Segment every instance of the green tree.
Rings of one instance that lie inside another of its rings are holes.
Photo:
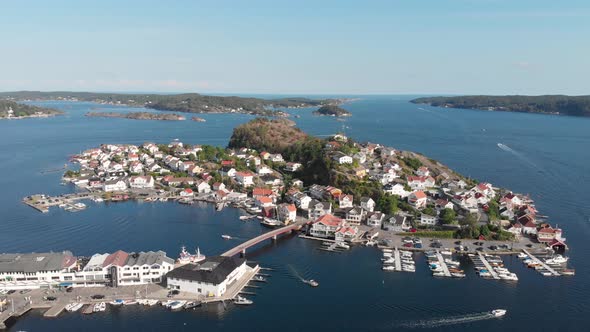
[[[447,225],[450,224],[455,224],[456,222],[456,213],[453,209],[447,208],[445,208],[445,209],[441,211],[440,216],[442,223]]]

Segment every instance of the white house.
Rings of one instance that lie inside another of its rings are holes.
[[[398,183],[396,184],[389,184],[384,186],[383,191],[388,194],[397,196],[401,198],[403,198],[407,197],[410,193],[411,192],[406,191],[404,185]]]
[[[429,176],[408,176],[407,181],[408,181],[408,185],[413,189],[411,190],[422,190],[436,186],[435,185],[435,179]]]
[[[295,205],[294,204],[282,203],[284,204],[279,204],[278,209],[278,214],[279,220],[284,221],[290,221],[292,222],[296,220],[296,215],[297,209]]]
[[[411,225],[407,222],[407,218],[404,216],[399,215],[395,215],[388,220],[388,224],[387,228],[392,231],[397,232],[406,232],[411,229]]]
[[[254,176],[251,172],[235,172],[236,180],[241,186],[248,187],[254,184],[253,180]]]
[[[129,178],[129,186],[132,188],[153,188],[154,186],[154,180],[152,176],[133,176]]]
[[[346,213],[346,221],[352,224],[359,225],[360,225],[365,215],[365,211],[362,209],[358,207],[352,207],[354,208],[349,208],[347,212]]]
[[[367,219],[366,220],[367,225],[373,227],[381,227],[382,224],[386,216],[385,214],[379,211],[373,213],[369,213],[369,215]]]
[[[339,227],[343,225],[343,220],[330,214],[325,214],[316,219],[313,223],[310,232],[311,235],[315,237],[328,238],[335,237],[335,234]]]
[[[436,223],[437,217],[422,213],[421,216],[420,221],[419,219],[420,224],[430,226],[434,226]]]
[[[270,157],[271,162],[280,163],[284,162],[284,160],[281,154],[272,154]]]
[[[427,202],[427,198],[426,194],[422,191],[418,191],[412,192],[408,197],[408,203],[414,207],[418,209],[420,209],[426,207]]]
[[[308,218],[311,219],[316,219],[324,215],[329,214],[332,212],[332,208],[331,203],[327,202],[321,202],[316,200],[312,200],[308,205]]]
[[[124,191],[127,189],[127,185],[123,179],[115,179],[113,180],[109,180],[104,182],[103,187],[103,191],[107,192],[120,191]]]
[[[182,197],[193,197],[194,195],[193,189],[187,188],[183,190],[182,190],[179,195]]]
[[[211,191],[211,187],[207,182],[203,180],[198,180],[197,183],[196,188],[198,193],[210,193]]]
[[[207,257],[205,261],[196,264],[190,263],[176,268],[167,274],[167,282],[168,288],[177,290],[188,293],[200,295],[208,298],[221,297],[226,293],[228,286],[237,283],[245,274],[253,269],[247,265],[245,259],[236,257],[213,256],[215,257]]]
[[[332,158],[340,164],[352,164],[353,162],[353,161],[352,157],[345,155],[340,153],[340,154],[333,155],[335,156]]]
[[[417,173],[415,174],[422,177],[426,177],[430,176],[430,172],[428,168],[424,166],[422,166],[418,168],[415,173]]]
[[[371,212],[373,212],[375,207],[375,202],[372,198],[368,197],[362,197],[360,203],[361,207],[365,210]]]
[[[358,232],[358,228],[355,226],[341,226],[335,233],[335,240],[338,242],[352,241]]]
[[[344,208],[353,207],[353,195],[341,195],[339,198],[339,206],[340,208]]]
[[[287,162],[285,166],[285,171],[291,172],[295,172],[301,168],[302,166],[302,164],[301,163],[293,162]]]
[[[273,174],[273,169],[269,167],[266,165],[262,164],[262,165],[256,167],[256,170],[258,175],[262,175]]]

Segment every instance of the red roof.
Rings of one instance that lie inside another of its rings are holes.
[[[286,207],[289,212],[296,212],[296,210],[297,210],[295,205],[293,204],[288,204]]]
[[[537,232],[539,233],[543,233],[552,234],[556,232],[556,230],[550,227],[544,227],[546,228],[542,228]]]
[[[189,188],[186,188],[184,191],[184,192],[189,194],[193,193],[193,190]]]
[[[256,199],[261,203],[265,204],[266,203],[272,203],[273,201],[270,197],[266,196],[261,196]]]
[[[271,189],[263,188],[254,188],[252,194],[254,196],[269,196],[273,194],[273,192]]]
[[[422,191],[421,190],[411,193],[418,199],[422,199],[427,197],[427,195]]]
[[[223,160],[221,163],[222,166],[230,166],[234,164],[234,161],[232,160]]]
[[[327,226],[337,226],[341,224],[342,223],[342,219],[337,217],[330,214],[325,214],[318,218],[314,223],[321,223]]]
[[[121,250],[118,251],[114,253],[113,253],[108,256],[107,257],[103,263],[103,267],[105,267],[110,265],[123,266],[128,258],[129,254]]]

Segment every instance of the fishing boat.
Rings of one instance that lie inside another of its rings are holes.
[[[185,246],[181,246],[181,251],[179,257],[177,261],[181,264],[196,263],[200,262],[206,259],[206,256],[201,254],[199,249],[198,247],[195,255],[191,254],[187,251],[186,250]]]
[[[221,238],[228,240],[233,238],[229,235],[224,234],[220,236],[223,237]]]
[[[437,271],[439,272],[435,272],[434,271],[433,276],[438,277],[445,277],[445,273],[441,271]]]
[[[495,309],[490,312],[493,316],[497,317],[501,317],[505,315],[507,311],[508,310],[502,309]]]
[[[183,308],[188,310],[189,309],[193,309],[201,305],[201,302],[199,301],[188,301],[183,307]]]
[[[246,298],[242,297],[238,295],[234,300],[234,304],[239,305],[250,305],[254,302]]]
[[[83,304],[84,303],[71,303],[67,305],[66,305],[65,309],[69,312],[74,312],[82,308]]]

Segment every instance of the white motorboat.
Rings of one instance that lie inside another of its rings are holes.
[[[239,305],[248,305],[253,304],[253,301],[250,300],[246,298],[242,297],[238,295],[234,300],[234,304]]]
[[[502,309],[495,309],[490,312],[493,316],[497,317],[501,317],[505,315],[507,311],[508,310]]]
[[[523,259],[527,258],[528,256],[524,253],[519,253],[518,256],[518,258]]]
[[[452,252],[447,250],[444,250],[439,253],[442,255],[451,256],[452,254]]]
[[[312,287],[318,287],[319,285],[319,283],[313,279],[308,279],[310,280],[303,280],[303,282],[311,286]]]
[[[116,299],[110,302],[110,304],[114,306],[119,306],[123,305],[125,301],[121,299]]]
[[[457,278],[464,278],[466,275],[463,273],[451,273],[451,276]]]
[[[159,300],[155,299],[147,299],[146,301],[146,305],[150,306],[154,306],[154,305],[158,304]]]
[[[388,249],[386,248],[381,250],[385,253],[391,253],[394,251],[392,249]]]
[[[435,272],[434,271],[433,276],[438,277],[444,277],[445,275],[445,273],[441,271],[437,271],[439,272]]]
[[[228,240],[233,238],[229,235],[224,234],[220,236],[223,237],[221,238]]]
[[[518,279],[517,274],[508,272],[509,273],[505,273],[499,274],[499,277],[504,280],[517,281],[518,281]]]
[[[136,300],[125,300],[123,303],[123,305],[133,305],[138,304],[138,301]]]
[[[102,312],[106,310],[106,303],[104,302],[99,302],[101,303],[96,303],[93,308],[93,312]]]
[[[384,261],[383,260],[383,264],[393,264],[395,263],[395,259],[392,257],[389,258]]]
[[[336,243],[337,247],[345,249],[348,249],[346,250],[350,249],[350,246],[347,244],[343,242],[338,242]]]
[[[67,305],[66,305],[65,309],[69,312],[74,312],[80,309],[83,305],[83,303],[75,302],[76,303],[71,303]]]
[[[387,271],[394,271],[395,269],[395,267],[391,265],[386,265],[388,266],[384,266],[383,265],[382,270]]]
[[[385,252],[384,254],[383,252],[383,257],[386,258],[392,257],[394,255],[391,253]]]
[[[176,301],[174,300],[169,300],[161,302],[161,305],[165,307],[169,307],[171,303],[172,305],[172,303]]]
[[[560,255],[556,255],[550,259],[545,260],[545,263],[551,265],[556,265],[563,264],[567,262],[569,258]]]
[[[171,310],[178,310],[183,308],[183,306],[188,302],[183,300],[179,300],[171,303],[168,307]]]

